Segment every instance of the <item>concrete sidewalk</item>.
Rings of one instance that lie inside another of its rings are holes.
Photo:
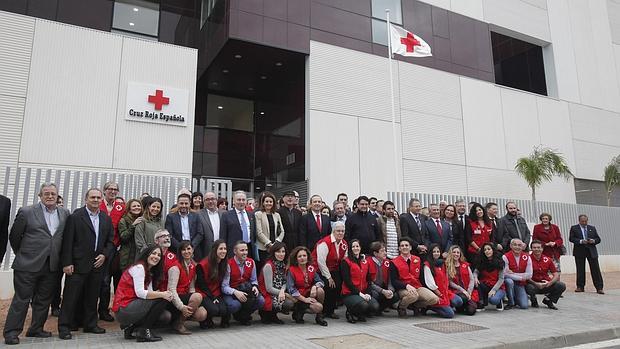
[[[306,325],[294,325],[288,316],[279,315],[288,323],[284,325],[263,325],[255,321],[251,327],[238,326],[233,320],[231,328],[225,329],[201,330],[191,322],[188,327],[195,333],[187,337],[161,331],[164,341],[147,345],[154,348],[231,348],[248,346],[254,348],[414,348],[491,348],[500,347],[523,348],[553,348],[618,338],[620,331],[620,290],[609,290],[605,296],[590,292],[578,294],[568,291],[558,304],[559,310],[554,311],[541,304],[541,308],[524,310],[516,309],[500,312],[491,307],[473,316],[458,315],[452,320],[445,320],[432,315],[403,319],[397,318],[394,309],[383,317],[370,319],[367,323],[349,324],[344,319],[344,307],[339,308],[340,320],[328,319],[329,327],[315,325],[312,316],[306,315]],[[96,335],[74,332],[74,340],[63,341],[55,337],[43,340],[39,339],[22,338],[22,345],[34,348],[52,347],[56,348],[75,347],[109,348],[124,347],[145,347],[138,342],[123,340],[120,330],[102,335]],[[466,330],[459,333],[442,333],[419,326],[441,330]],[[476,326],[480,326],[478,330],[470,331]]]

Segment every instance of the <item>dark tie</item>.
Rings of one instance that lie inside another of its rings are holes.
[[[421,230],[421,224],[419,218],[419,216],[414,216],[415,218],[415,220],[419,230]]]
[[[320,216],[318,213],[316,216],[316,223],[318,231],[321,232],[322,230],[321,222],[320,217]]]
[[[464,220],[464,216],[462,215],[460,215],[459,218],[460,223],[463,229],[464,228],[465,228]]]
[[[440,238],[442,237],[442,233],[443,233],[441,224],[440,223],[439,219],[436,219],[436,227],[439,234]]]

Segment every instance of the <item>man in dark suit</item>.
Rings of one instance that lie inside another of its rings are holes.
[[[426,217],[420,213],[422,207],[420,201],[416,198],[412,198],[409,202],[408,212],[401,215],[400,217],[401,237],[409,237],[413,242],[412,248],[416,255],[420,256],[426,254],[428,246],[426,246],[428,239],[428,233],[425,223]]]
[[[466,252],[470,242],[466,237],[468,231],[471,231],[470,221],[468,220],[467,205],[464,200],[460,199],[455,201],[456,215],[456,219],[458,223],[458,228],[453,230],[453,238],[461,243],[463,251]]]
[[[521,239],[525,245],[525,251],[529,251],[529,246],[531,239],[531,233],[524,218],[518,214],[518,209],[515,203],[510,201],[506,203],[506,208],[507,212],[505,216],[500,219],[497,228],[497,233],[498,237],[501,237],[501,244],[504,249],[504,253],[510,251],[510,241],[515,238]],[[494,241],[498,241],[495,237]]]
[[[332,221],[333,222],[341,221],[342,223],[346,224],[346,220],[349,218],[350,214],[346,211],[346,207],[344,203],[336,201],[334,204]]]
[[[60,257],[64,227],[70,211],[56,206],[57,188],[54,183],[44,183],[39,192],[40,202],[30,206],[20,208],[11,230],[10,238],[11,246],[15,254],[15,258],[13,262],[14,275],[13,280],[15,293],[8,312],[4,329],[5,344],[19,344],[18,335],[22,332],[29,305],[32,304],[32,322],[26,336],[43,338],[51,337],[51,332],[44,331],[43,327],[47,319],[48,309],[57,288],[56,281],[60,272]]]
[[[244,191],[236,191],[233,196],[233,208],[222,214],[220,228],[220,239],[223,239],[227,245],[228,256],[232,258],[234,251],[234,247],[237,241],[243,241],[248,243],[248,249],[254,260],[257,260],[256,256],[257,252],[254,248],[254,243],[256,235],[256,226],[254,214],[245,210],[247,197]]]
[[[322,203],[323,201],[320,195],[313,195],[310,199],[310,209],[307,214],[301,217],[301,221],[299,227],[299,245],[305,246],[312,251],[317,242],[322,238],[331,234],[331,222],[329,216],[321,214]]]
[[[286,246],[288,252],[299,245],[299,225],[301,221],[302,215],[301,211],[295,208],[295,193],[292,191],[286,191],[283,196],[283,205],[277,211],[280,215],[285,233],[283,241]]]
[[[601,240],[595,227],[588,224],[588,216],[582,213],[579,217],[579,224],[571,227],[570,231],[569,240],[574,244],[573,253],[575,259],[577,275],[576,281],[577,287],[575,292],[584,292],[585,282],[585,260],[587,259],[589,265],[594,286],[599,294],[604,294],[603,287],[603,280],[598,261],[598,254],[596,246]]]
[[[449,223],[445,222],[440,219],[440,209],[438,204],[431,204],[429,207],[430,216],[425,222],[428,234],[428,244],[435,243],[439,245],[445,259],[447,256],[447,251],[452,244],[452,234]]]
[[[218,210],[217,205],[217,196],[212,192],[208,192],[204,194],[204,199],[205,207],[197,213],[201,224],[204,237],[202,244],[203,255],[202,258],[206,257],[209,253],[214,242],[220,238],[220,224],[223,211]]]
[[[361,196],[357,198],[357,204],[358,210],[350,215],[345,224],[346,231],[345,234],[345,240],[348,241],[355,239],[359,240],[362,253],[366,255],[371,255],[370,244],[376,241],[382,241],[382,236],[376,216],[372,215],[369,211],[369,204],[370,200],[365,196]]]
[[[201,261],[203,254],[203,249],[202,244],[204,237],[202,226],[199,216],[195,213],[189,211],[190,208],[191,196],[185,193],[180,193],[177,198],[176,212],[169,213],[166,217],[165,224],[165,228],[171,235],[172,250],[177,252],[179,246],[182,241],[190,241],[194,249],[194,260]]]
[[[86,205],[73,212],[67,220],[62,243],[61,261],[66,278],[62,304],[58,322],[59,339],[72,339],[70,331],[77,303],[81,294],[83,299],[83,316],[84,332],[98,334],[105,333],[105,330],[97,325],[97,301],[102,280],[106,257],[112,254],[114,232],[111,218],[106,214],[100,211],[99,207],[102,199],[102,191],[93,187],[85,193]]]
[[[0,194],[0,264],[4,259],[5,254],[7,246],[9,233],[8,228],[10,217],[11,201],[6,197]]]

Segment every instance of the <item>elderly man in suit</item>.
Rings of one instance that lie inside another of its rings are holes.
[[[220,224],[223,211],[219,210],[217,206],[217,197],[215,193],[211,192],[204,193],[204,200],[205,208],[197,212],[198,217],[201,224],[204,237],[202,243],[203,258],[207,256],[214,242],[220,238]]]
[[[32,323],[27,333],[27,337],[38,337],[43,338],[50,337],[52,333],[42,330],[47,318],[48,310],[55,292],[57,275],[60,270],[60,257],[63,235],[69,211],[56,205],[57,193],[57,186],[52,183],[43,183],[39,192],[40,202],[30,206],[20,208],[10,233],[10,242],[15,255],[12,267],[15,271],[13,280],[15,293],[8,312],[4,330],[5,343],[9,345],[19,344],[18,336],[22,332],[29,305],[32,304]]]
[[[448,257],[447,251],[452,244],[452,235],[451,228],[449,223],[440,219],[440,208],[438,204],[430,204],[429,209],[430,217],[425,222],[428,234],[428,245],[435,243],[439,245],[444,259]]]
[[[11,202],[10,199],[0,194],[0,264],[4,259],[4,258],[8,241],[8,228],[10,217]]]
[[[233,208],[222,214],[220,228],[220,239],[226,240],[228,254],[229,258],[233,256],[234,247],[239,240],[248,243],[248,249],[251,254],[255,252],[251,257],[256,260],[258,259],[256,255],[257,251],[255,251],[254,246],[256,235],[256,224],[254,214],[245,210],[247,197],[244,191],[236,191],[233,195]]]
[[[88,333],[103,334],[105,330],[97,325],[97,300],[105,266],[106,256],[110,256],[114,247],[113,242],[114,231],[111,218],[99,209],[100,204],[103,197],[101,190],[92,187],[85,194],[86,205],[72,213],[67,220],[63,238],[61,260],[63,271],[66,275],[64,294],[58,324],[59,338],[66,340],[72,338],[70,331],[76,308],[76,304],[82,294],[83,304],[83,316],[84,332]]]
[[[190,241],[194,250],[194,258],[198,261],[202,259],[203,253],[202,243],[204,238],[202,226],[199,216],[196,213],[190,212],[191,195],[184,193],[180,193],[177,198],[176,212],[171,212],[166,216],[165,225],[165,229],[169,231],[171,235],[172,250],[177,252],[179,246],[182,241]]]
[[[598,294],[604,294],[603,287],[603,281],[598,260],[598,254],[596,246],[601,240],[595,227],[588,224],[588,216],[582,213],[579,217],[579,224],[571,227],[569,237],[570,242],[574,243],[573,252],[575,259],[577,275],[576,281],[577,287],[575,292],[584,292],[585,282],[585,261],[587,260],[590,268],[592,280]]]
[[[426,254],[428,248],[426,244],[428,240],[428,233],[425,222],[426,216],[420,213],[421,209],[421,203],[417,198],[413,198],[409,201],[408,210],[410,212],[404,213],[400,216],[401,237],[408,237],[413,241],[412,249],[412,253],[418,255],[418,256]]]

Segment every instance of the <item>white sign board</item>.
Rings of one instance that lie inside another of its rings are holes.
[[[126,120],[136,121],[178,126],[187,126],[189,103],[189,90],[157,85],[147,84],[132,82],[128,82],[125,116]]]

